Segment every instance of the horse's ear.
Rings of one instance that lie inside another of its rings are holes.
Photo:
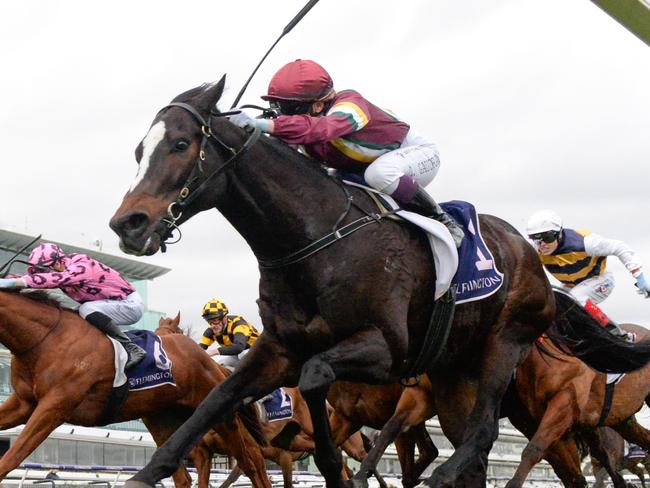
[[[177,327],[180,321],[180,311],[179,311],[174,319],[174,322]]]
[[[224,74],[220,80],[216,83],[208,88],[201,97],[200,101],[201,105],[211,110],[211,109],[216,108],[217,104],[221,97],[223,93],[225,87],[226,75]]]

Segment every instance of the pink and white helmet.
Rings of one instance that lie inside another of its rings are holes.
[[[66,256],[64,252],[58,245],[51,243],[44,243],[33,249],[27,261],[33,266],[28,269],[29,273],[39,272],[38,267],[50,267]]]

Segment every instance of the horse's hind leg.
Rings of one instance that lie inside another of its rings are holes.
[[[43,442],[54,429],[63,423],[64,417],[64,412],[71,411],[71,406],[64,403],[64,399],[60,398],[51,398],[49,399],[42,399],[29,418],[25,426],[9,449],[0,460],[0,480],[4,479],[7,474],[14,469],[39,445]]]
[[[639,425],[634,416],[632,416],[620,423],[611,427],[624,437],[623,438],[629,442],[637,444],[647,451],[650,451],[650,432],[640,425]]]

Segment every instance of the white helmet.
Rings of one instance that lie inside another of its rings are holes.
[[[529,218],[526,229],[527,235],[529,236],[549,231],[559,232],[562,230],[563,224],[561,217],[552,210],[545,209],[536,212]]]

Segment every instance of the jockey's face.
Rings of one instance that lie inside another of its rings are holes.
[[[557,248],[558,246],[558,240],[552,241],[554,242],[549,243],[542,241],[537,242],[538,251],[542,254],[545,255],[549,255],[553,253]]]
[[[65,269],[65,267],[61,261],[54,263],[51,268],[55,271],[59,272],[63,272]]]
[[[218,334],[222,333],[223,330],[226,324],[227,317],[225,315],[223,318],[219,319],[217,318],[209,320],[208,323],[210,327],[214,332]]]

